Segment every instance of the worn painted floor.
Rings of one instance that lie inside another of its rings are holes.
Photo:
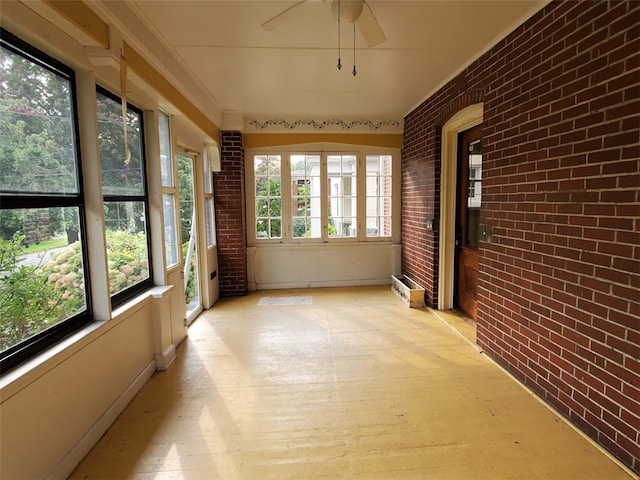
[[[154,375],[72,475],[73,479],[279,479],[486,479],[629,480],[627,473],[532,396],[443,321],[424,309],[408,309],[386,287],[374,287],[257,292],[244,298],[223,299],[191,325],[188,339],[178,348],[178,358],[168,371]],[[264,301],[258,306],[263,297],[312,296],[310,302]]]

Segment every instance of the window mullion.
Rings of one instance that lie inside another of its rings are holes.
[[[146,170],[148,207],[149,229],[152,262],[154,262],[152,270],[155,284],[162,285],[167,284],[165,249],[165,238],[163,198],[160,145],[159,115],[156,111],[148,110],[143,112],[144,124],[146,129],[144,137],[147,158],[157,160],[148,162]]]
[[[92,71],[81,70],[77,74],[78,118],[83,127],[79,131],[85,200],[85,211],[87,236],[89,240],[87,244],[87,254],[90,267],[90,279],[93,313],[95,320],[107,320],[111,318],[111,308],[109,278],[107,256],[101,163],[98,140],[99,136],[98,124],[95,120],[97,116],[97,102],[95,76]]]

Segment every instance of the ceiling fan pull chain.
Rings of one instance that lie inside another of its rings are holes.
[[[356,44],[355,33],[355,22],[354,20],[353,27],[353,69],[352,73],[354,77],[355,77],[357,73],[356,68],[356,47],[355,42]]]
[[[337,66],[338,70],[341,70],[342,66],[341,62],[340,39],[341,41],[340,20],[340,9],[341,5],[340,0],[338,0],[338,14],[337,18],[338,34],[338,61]]]

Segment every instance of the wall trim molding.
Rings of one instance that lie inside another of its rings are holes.
[[[277,132],[282,133],[301,132],[299,133],[337,132],[360,133],[402,133],[404,120],[389,118],[361,118],[335,117],[315,118],[253,117],[245,119],[245,131],[256,133]]]
[[[261,130],[271,127],[282,127],[289,130],[295,129],[301,127],[310,127],[316,130],[321,130],[330,127],[336,127],[345,130],[350,130],[356,127],[366,127],[372,130],[378,130],[383,127],[399,127],[402,123],[397,120],[392,120],[374,121],[366,119],[349,120],[337,119],[320,120],[308,119],[300,119],[293,121],[288,121],[284,119],[270,119],[263,122],[253,119],[247,122],[256,129]]]

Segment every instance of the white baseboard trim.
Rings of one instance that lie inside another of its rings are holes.
[[[174,345],[170,344],[162,353],[156,353],[155,356],[157,367],[158,370],[163,371],[167,369],[171,363],[175,360],[176,356],[176,350]]]
[[[69,477],[73,471],[82,460],[97,443],[142,387],[149,379],[157,369],[155,358],[143,370],[128,387],[96,421],[71,450],[58,464],[50,473],[46,478],[51,479],[65,479]]]

